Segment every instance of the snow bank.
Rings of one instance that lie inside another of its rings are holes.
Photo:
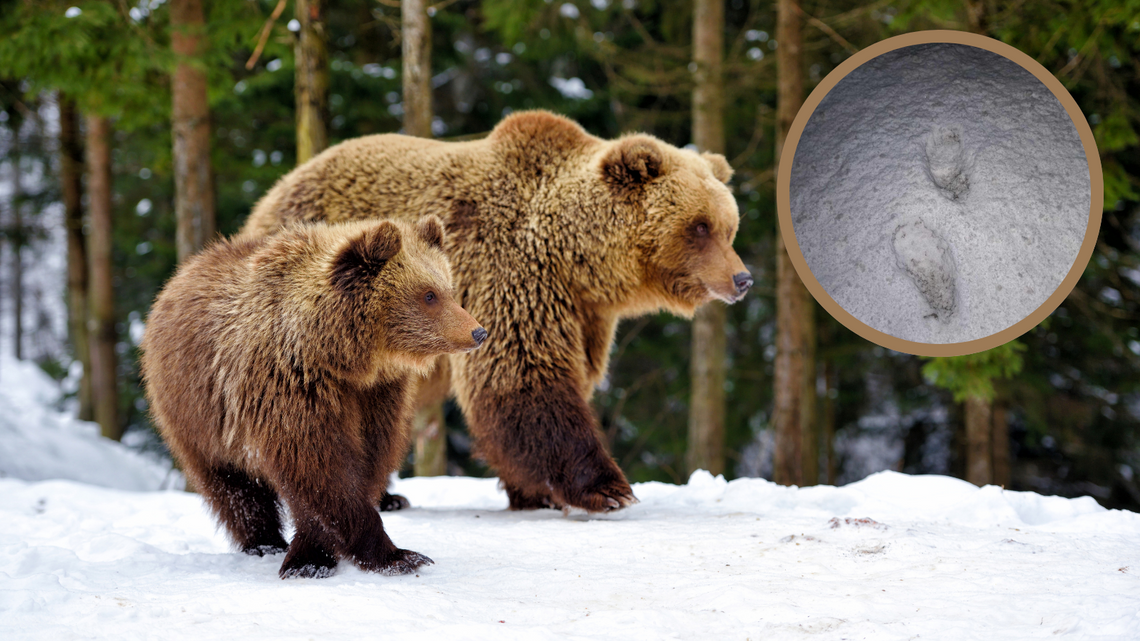
[[[408,496],[415,508],[382,517],[395,543],[431,556],[437,563],[407,577],[382,577],[344,565],[329,579],[280,581],[275,574],[282,556],[255,558],[233,552],[196,495],[177,492],[129,493],[61,481],[35,483],[0,479],[0,636],[7,638],[111,637],[118,638],[239,638],[612,639],[935,639],[1140,638],[1140,514],[1103,509],[1090,499],[1072,500],[972,486],[952,478],[881,473],[845,487],[786,488],[755,478],[727,482],[698,471],[684,487],[652,482],[633,486],[642,503],[602,518],[551,511],[512,513],[494,479],[416,478],[398,481],[393,489]]]
[[[840,81],[815,109],[797,145],[790,181],[790,207],[796,238],[811,272],[838,305],[869,326],[895,337],[925,343],[955,343],[989,336],[1027,317],[1055,291],[1076,260],[1087,227],[1091,192],[1088,165],[1075,126],[1055,96],[1029,72],[997,54],[962,44],[930,44],[900,48],[867,62]]]
[[[0,476],[27,480],[66,479],[105,487],[129,490],[152,490],[180,481],[180,475],[171,472],[170,465],[135,452],[118,443],[100,436],[98,425],[74,419],[70,414],[55,409],[60,398],[59,385],[33,363],[0,355]]]

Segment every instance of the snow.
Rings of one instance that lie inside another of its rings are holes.
[[[794,230],[804,258],[819,283],[840,306],[865,324],[898,338],[925,343],[954,343],[991,336],[1027,317],[1053,293],[1074,264],[1086,230],[1091,192],[1087,161],[1074,124],[1054,95],[1028,71],[996,54],[966,45],[932,44],[900,48],[865,63],[836,84],[813,113],[797,145],[791,174],[790,201]]]
[[[343,563],[332,578],[283,581],[276,576],[281,556],[258,558],[233,552],[196,495],[173,491],[129,492],[64,481],[0,480],[0,627],[4,638],[341,638],[382,635],[394,638],[602,638],[941,639],[1134,638],[1140,636],[1140,514],[1102,509],[1091,498],[1067,499],[974,486],[948,477],[880,473],[846,487],[785,488],[757,478],[728,481],[698,471],[685,486],[650,483],[634,485],[641,504],[600,518],[552,511],[514,513],[493,479],[412,478],[394,484],[416,507],[382,517],[396,544],[427,554],[437,562],[414,575],[384,578]]]
[[[636,639],[939,639],[1140,638],[1140,514],[1103,509],[1091,498],[1068,499],[971,485],[955,478],[881,472],[843,487],[783,487],[761,479],[723,480],[700,470],[683,486],[652,482],[633,485],[640,504],[602,516],[554,511],[510,512],[497,480],[453,477],[395,479],[391,489],[408,497],[414,507],[382,517],[396,545],[429,555],[435,564],[396,578],[366,573],[343,561],[332,578],[281,580],[276,575],[283,556],[252,557],[234,551],[197,494],[160,488],[169,470],[55,410],[59,388],[32,365],[0,359],[0,467],[9,478],[0,478],[0,639],[112,638],[209,639],[213,638]]]
[[[100,436],[98,424],[76,420],[70,413],[56,408],[60,393],[59,385],[33,363],[0,355],[0,476],[27,480],[66,479],[105,487],[130,490],[152,490],[167,486],[177,487],[182,481],[179,473],[171,471],[171,464],[141,454]]]

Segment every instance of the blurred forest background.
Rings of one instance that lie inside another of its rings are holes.
[[[390,131],[457,141],[482,136],[512,110],[543,108],[565,114],[602,138],[642,130],[675,144],[723,150],[736,171],[732,184],[743,217],[736,246],[758,282],[743,302],[703,314],[696,324],[666,314],[625,322],[618,330],[609,376],[593,398],[610,449],[631,480],[684,482],[693,467],[796,484],[847,483],[882,469],[944,474],[1049,494],[1091,495],[1107,506],[1140,510],[1140,40],[1140,0],[1023,0],[724,0],[438,0],[0,0],[0,349],[33,361],[64,382],[76,411],[136,448],[159,448],[139,385],[137,351],[150,302],[178,263],[214,235],[236,232],[256,200],[283,174],[330,143]],[[1053,72],[1078,101],[1095,134],[1105,173],[1104,217],[1096,250],[1076,289],[1048,320],[1004,348],[968,357],[930,360],[883,349],[853,335],[814,304],[787,268],[775,221],[775,166],[781,141],[799,104],[822,78],[857,50],[899,33],[925,29],[972,30],[1018,47]],[[420,473],[488,474],[471,453],[460,411],[450,402],[444,411],[447,454],[432,461],[429,429],[416,445]]]

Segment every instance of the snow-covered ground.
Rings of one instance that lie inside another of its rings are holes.
[[[130,490],[151,490],[167,487],[182,487],[181,473],[172,470],[169,462],[140,454],[117,443],[101,437],[98,424],[76,420],[72,413],[59,408],[60,386],[30,361],[18,361],[3,353],[0,357],[0,478],[11,477],[26,480],[67,479],[100,486]]]
[[[436,560],[416,575],[393,577],[364,573],[344,562],[332,578],[282,581],[276,575],[282,556],[256,558],[234,552],[197,495],[168,489],[171,473],[160,464],[94,434],[93,428],[53,410],[52,382],[33,367],[0,359],[0,467],[8,478],[0,478],[0,639],[112,638],[117,639],[309,638],[542,639],[914,639],[1140,638],[1140,514],[1102,509],[1091,498],[1067,499],[974,486],[952,478],[883,472],[843,487],[786,488],[756,478],[727,482],[698,471],[684,487],[652,482],[633,486],[642,502],[618,513],[595,517],[551,511],[512,513],[494,479],[422,478],[398,480],[392,489],[409,497],[414,508],[382,516],[393,541]]]
[[[415,508],[383,517],[396,544],[430,555],[437,564],[403,578],[367,574],[344,564],[332,578],[282,581],[276,577],[281,557],[256,558],[233,552],[196,495],[179,492],[128,492],[63,481],[0,480],[0,638],[362,638],[904,639],[1140,638],[1140,514],[1101,509],[1091,498],[1072,500],[984,488],[946,477],[912,477],[886,471],[846,487],[784,488],[760,479],[728,482],[698,472],[685,487],[653,483],[634,486],[641,503],[617,514],[594,518],[551,511],[512,513],[493,479],[421,478],[400,481],[395,489],[410,498]]]

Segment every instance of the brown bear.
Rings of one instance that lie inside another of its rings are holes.
[[[450,380],[482,457],[497,470],[514,509],[570,505],[596,512],[623,507],[634,500],[629,484],[604,447],[588,399],[604,375],[618,320],[664,309],[687,318],[712,298],[732,303],[744,295],[753,281],[732,245],[739,222],[738,208],[727,185],[733,172],[723,156],[680,149],[647,135],[626,135],[612,142],[594,137],[567,118],[541,111],[516,113],[504,119],[484,140],[443,142],[391,134],[363,137],[338,144],[287,174],[259,201],[241,233],[249,238],[271,234],[283,226],[305,221],[339,221],[368,218],[376,211],[403,211],[410,220],[427,212],[442,217],[448,232],[447,251],[452,261],[460,304],[485,323],[496,339],[486,350],[450,357]]]
[[[293,518],[295,533],[279,572],[281,578],[329,576],[341,557],[364,569],[389,574],[408,573],[431,559],[396,547],[386,534],[375,506],[384,499],[388,478],[405,457],[411,424],[411,377],[429,370],[437,355],[474,350],[488,334],[454,299],[441,220],[431,215],[415,225],[387,220],[299,226],[267,238],[221,241],[186,262],[158,296],[150,312],[142,346],[142,372],[153,417],[176,459],[237,545],[247,553],[260,555],[285,549],[280,512],[282,502]]]

